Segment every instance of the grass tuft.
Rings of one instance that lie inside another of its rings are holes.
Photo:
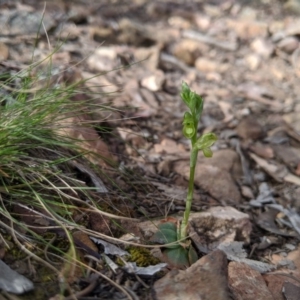
[[[12,75],[8,72],[0,78],[0,226],[2,230],[2,240],[7,240],[7,234],[12,237],[13,242],[29,257],[34,259],[45,266],[59,276],[61,282],[65,282],[76,270],[76,266],[84,264],[78,259],[78,255],[72,235],[73,231],[78,230],[103,237],[103,235],[92,232],[86,228],[82,216],[91,212],[111,218],[124,218],[102,211],[99,204],[96,200],[101,198],[101,180],[85,158],[87,154],[93,154],[100,161],[107,158],[93,152],[93,149],[87,149],[86,142],[83,138],[77,138],[71,133],[76,131],[76,127],[89,131],[94,126],[86,116],[96,109],[104,110],[110,107],[90,105],[85,96],[82,100],[73,98],[81,92],[84,80],[69,80],[68,84],[63,80],[64,72],[54,76],[43,77],[34,66]],[[67,250],[58,246],[46,237],[51,233],[67,240]],[[78,172],[90,174],[94,186],[89,186],[78,176]],[[7,248],[11,247],[9,243],[5,243]],[[60,268],[55,264],[61,262]]]

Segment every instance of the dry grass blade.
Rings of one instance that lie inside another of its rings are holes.
[[[78,212],[86,214],[92,212],[113,219],[134,220],[131,218],[104,211],[99,206],[93,198],[96,192],[99,197],[108,191],[101,180],[101,176],[89,168],[89,162],[82,157],[93,149],[85,151],[84,140],[60,134],[60,129],[75,126],[69,117],[79,117],[90,112],[86,102],[70,100],[84,81],[67,84],[63,82],[52,82],[51,78],[45,81],[36,81],[39,76],[32,76],[33,66],[27,70],[23,71],[0,82],[0,90],[10,91],[10,98],[1,99],[0,115],[1,119],[0,124],[0,195],[1,199],[0,216],[0,226],[12,237],[15,244],[26,255],[51,270],[57,277],[64,290],[69,288],[64,274],[59,268],[59,264],[68,265],[68,276],[73,276],[78,266],[88,269],[104,279],[130,299],[134,299],[131,293],[97,270],[88,266],[77,258],[77,252],[72,235],[73,229],[96,235],[94,231],[86,229],[84,225],[74,219],[74,213]],[[67,255],[57,246],[53,244],[54,240],[47,241],[43,235],[48,232],[60,232],[60,237],[66,239],[69,249]],[[88,186],[76,176],[75,169],[82,174],[91,178],[93,186]],[[95,126],[83,117],[79,126]],[[70,299],[79,296],[70,292]],[[105,235],[101,235],[102,238],[110,238]],[[49,253],[55,261],[50,260]],[[106,109],[102,105],[99,109]],[[94,104],[91,109],[96,109]]]

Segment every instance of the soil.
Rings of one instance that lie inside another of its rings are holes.
[[[299,253],[300,213],[300,34],[300,1],[240,1],[236,0],[184,1],[177,0],[151,1],[144,0],[56,1],[37,1],[0,1],[0,23],[3,29],[0,35],[0,68],[4,71],[12,72],[30,65],[33,52],[35,61],[45,58],[59,42],[64,41],[52,58],[53,73],[63,72],[63,80],[73,82],[81,78],[85,79],[100,74],[86,82],[84,88],[94,92],[93,99],[89,98],[86,102],[110,106],[111,110],[95,111],[86,118],[100,122],[88,133],[100,140],[87,145],[100,154],[104,154],[123,168],[123,176],[115,170],[106,171],[113,179],[115,186],[102,177],[108,192],[100,197],[105,211],[137,219],[141,222],[171,216],[180,217],[183,213],[188,182],[190,143],[182,134],[182,119],[186,108],[180,98],[181,82],[185,82],[204,98],[204,108],[198,133],[214,132],[219,138],[212,148],[214,155],[210,160],[199,154],[195,183],[195,193],[192,208],[193,212],[203,212],[215,207],[233,208],[248,215],[252,228],[245,236],[237,232],[230,242],[243,242],[249,258],[261,262],[277,264],[294,251]],[[155,287],[154,283],[168,273],[169,269],[158,275],[142,277],[148,289],[141,284],[134,290],[133,286],[138,281],[134,275],[103,272],[109,277],[132,290],[132,299],[167,299],[163,289]],[[107,217],[101,219],[91,214],[87,223],[92,230],[118,237],[126,232],[140,235],[139,226],[129,221],[123,221],[120,228]],[[90,299],[88,295],[101,299],[122,299],[122,295],[102,278],[96,290],[77,299]],[[200,256],[209,255],[221,241],[217,238],[213,241],[192,240]],[[271,299],[297,299],[283,297],[283,291],[276,291],[270,275],[261,279]],[[239,289],[230,281],[232,299],[248,299]],[[89,172],[84,172],[77,165],[81,178],[91,185],[95,185]],[[38,280],[19,268],[11,259],[6,259],[11,267],[31,278],[37,285]],[[90,283],[79,275],[75,287],[79,292]],[[57,290],[27,299],[54,299]],[[294,265],[299,266],[300,255],[289,259]],[[43,26],[37,39],[37,32],[44,9]],[[300,281],[300,273],[297,267],[292,276]],[[197,233],[206,234],[198,228],[193,228]],[[47,282],[42,282],[42,289],[47,289]],[[77,94],[78,99],[83,99],[84,94]],[[91,161],[99,166],[104,165],[97,161]],[[285,265],[282,272],[291,270]]]

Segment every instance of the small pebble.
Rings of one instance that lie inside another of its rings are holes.
[[[286,248],[291,251],[295,250],[296,248],[296,246],[292,244],[288,243],[287,243],[283,246]]]

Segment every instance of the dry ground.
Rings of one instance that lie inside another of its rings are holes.
[[[44,9],[44,1],[0,1],[0,71],[12,71],[29,65],[34,50],[35,60],[43,59],[50,52],[47,37],[53,48],[59,39],[64,42],[53,58],[53,74],[65,70],[66,78],[72,81],[99,73],[104,74],[88,81],[85,86],[98,95],[93,101],[110,104],[117,109],[112,113],[95,112],[91,117],[109,130],[109,134],[92,130],[86,138],[95,137],[87,146],[102,154],[110,152],[118,163],[127,169],[127,178],[115,176],[114,180],[124,191],[130,200],[124,200],[115,189],[106,182],[111,202],[129,216],[146,220],[167,215],[182,215],[189,171],[189,144],[182,134],[182,117],[185,109],[179,95],[181,82],[185,81],[206,100],[199,132],[215,132],[219,138],[213,149],[215,155],[210,159],[199,158],[195,182],[194,212],[208,211],[209,223],[204,215],[194,217],[192,229],[197,235],[192,241],[202,257],[197,266],[181,272],[172,271],[153,285],[160,276],[144,279],[151,288],[134,288],[135,279],[122,276],[121,284],[128,280],[129,288],[139,297],[158,299],[222,299],[298,299],[300,287],[300,250],[298,246],[300,230],[300,33],[299,1],[263,1],[148,1],[144,0],[120,1],[47,1],[40,38],[34,49],[38,25]],[[111,292],[103,281],[94,291],[95,299],[116,299],[122,295]],[[121,233],[110,232],[111,227],[90,216],[90,229],[116,235]],[[127,232],[137,232],[137,225],[122,224]],[[233,253],[223,249],[221,245],[232,245]],[[203,265],[210,262],[210,272],[205,273]],[[241,242],[248,254],[241,252]],[[253,260],[245,264],[245,256]],[[186,277],[199,279],[185,281]],[[80,135],[76,130],[69,134]],[[78,299],[93,299],[83,296]]]

